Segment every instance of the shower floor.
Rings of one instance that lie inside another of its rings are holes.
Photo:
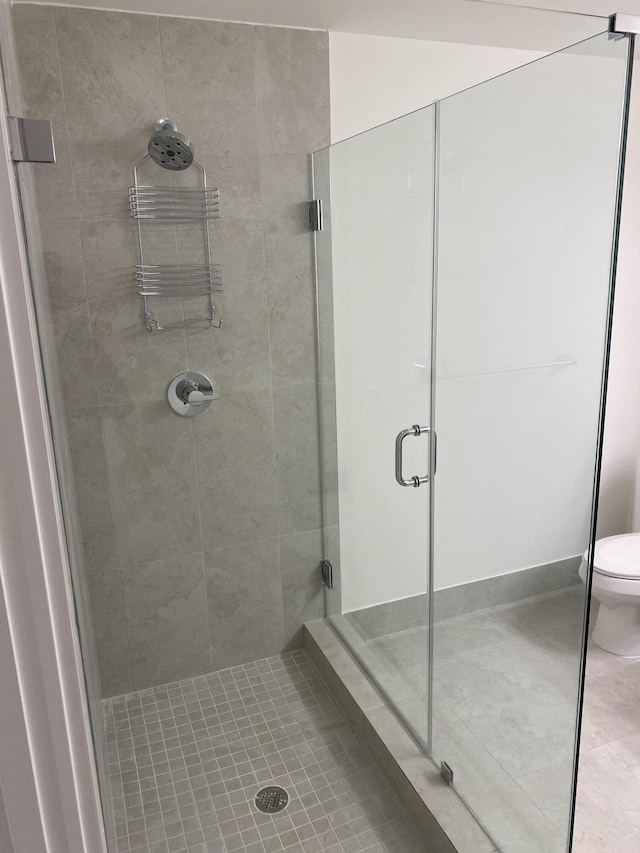
[[[353,853],[358,850],[379,853],[412,853],[426,850],[387,781],[327,691],[304,650],[105,700],[111,786],[114,800],[117,853],[184,853],[215,853],[291,851],[298,853]],[[277,814],[263,814],[254,806],[254,798],[259,789],[271,783],[284,787],[291,797],[287,809]]]

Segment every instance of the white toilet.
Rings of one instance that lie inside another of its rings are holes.
[[[595,546],[592,594],[600,603],[597,619],[592,638],[595,643],[606,651],[623,656],[640,656],[640,533],[607,537],[597,541]],[[587,574],[586,551],[579,570],[581,579],[585,582]]]

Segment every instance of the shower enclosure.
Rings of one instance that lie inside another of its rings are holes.
[[[561,853],[570,843],[584,631],[589,597],[577,570],[593,539],[616,246],[632,39],[600,33],[557,53],[314,154],[314,197],[322,202],[323,226],[316,234],[325,535],[326,617],[499,849]]]
[[[16,3],[0,27],[4,79],[11,114],[52,121],[57,161],[16,165],[60,505],[109,850],[117,851],[254,850],[268,837],[273,849],[346,849],[327,822],[350,796],[348,848],[420,851],[430,840],[416,837],[395,794],[327,693],[303,649],[305,623],[326,617],[410,732],[500,850],[557,853],[570,847],[587,592],[576,572],[593,540],[633,36],[604,33],[602,20],[580,18],[579,44],[346,141],[329,146],[329,53],[327,32]],[[307,227],[311,151],[314,205],[315,234]],[[265,803],[288,809],[280,818],[255,810]],[[285,821],[297,813],[297,835]]]

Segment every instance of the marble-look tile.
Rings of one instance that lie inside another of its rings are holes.
[[[304,634],[303,627],[305,622],[323,617],[324,613],[324,587],[320,579],[319,563],[322,558],[322,531],[318,530],[287,536],[280,538],[281,552],[282,591],[285,647],[289,650],[303,646]]]
[[[215,295],[214,300],[223,322],[222,329],[187,332],[187,347],[190,366],[210,376],[218,393],[224,394],[228,391],[245,391],[271,387],[271,374],[269,356],[269,334],[267,308],[262,224],[258,221],[220,220],[212,230],[214,260],[223,264],[224,292]]]
[[[210,664],[206,597],[202,553],[125,567],[122,572],[123,593],[134,689],[140,689],[207,672]]]
[[[137,231],[135,221],[130,220],[89,220],[80,222],[82,249],[86,279],[87,296],[95,303],[130,296],[135,290],[134,268],[138,262],[137,245]]]
[[[191,97],[197,97],[203,106],[217,99],[238,101],[245,103],[255,100],[255,79],[253,29],[252,25],[161,16],[159,20],[163,61],[168,101],[174,98],[178,101]]]
[[[633,835],[622,840],[614,844],[609,853],[636,853],[640,848],[640,833],[634,833]],[[588,853],[586,851],[581,850],[579,846],[574,846],[575,853]]]
[[[609,689],[619,696],[621,699],[633,704],[640,709],[640,661],[629,659],[629,666],[619,665],[613,668],[609,672],[605,672],[593,677],[593,681],[602,688]]]
[[[548,654],[546,648],[523,642],[513,642],[484,650],[438,665],[434,674],[435,689],[510,774],[516,779],[522,774],[572,757],[578,690],[578,657],[568,660]]]
[[[148,140],[158,118],[166,114],[162,77],[162,66],[158,21],[154,16],[74,8],[57,7],[55,14],[76,194],[81,218],[129,218],[127,188],[132,184],[132,167],[146,152]]]
[[[579,769],[575,833],[575,851],[613,851],[616,845],[634,833],[640,833],[640,734],[635,734],[582,754]]]
[[[318,386],[319,398],[321,457],[321,471],[323,514],[323,522],[326,527],[339,526],[339,490],[338,467],[338,449],[335,386],[331,383],[322,383]]]
[[[107,460],[111,486],[114,518],[121,566],[146,562],[202,551],[192,428],[191,419],[179,417],[172,412],[166,401],[152,403],[103,407],[103,420]]]
[[[87,298],[79,220],[43,220],[39,225],[40,242],[48,296],[53,310],[87,304]]]
[[[321,512],[319,456],[317,410],[317,390],[315,385],[297,385],[283,388],[276,388],[273,393],[274,407],[279,522],[281,535],[319,529],[322,523]]]
[[[316,381],[316,354],[315,307],[313,277],[313,246],[311,234],[302,220],[268,220],[264,222],[270,341],[273,381],[275,386]]]
[[[616,690],[614,685],[621,682],[603,675],[599,676],[586,676],[582,722],[581,751],[585,752],[626,736],[640,731],[640,696],[622,695]],[[626,673],[633,671],[629,666],[613,670],[612,674],[620,674],[623,678]]]
[[[306,154],[277,154],[275,155],[263,155],[260,162],[261,172],[262,208],[264,218],[296,218],[308,223],[308,203],[312,198],[311,175],[311,157]]]
[[[255,27],[256,73],[261,153],[310,153],[329,144],[329,63],[328,34],[324,32],[297,30],[273,27]]]
[[[613,654],[608,652],[596,645],[589,636],[586,669],[587,676],[596,676],[602,674],[609,674],[619,667],[625,667],[633,663],[640,662],[640,658],[636,657],[627,657]],[[596,621],[593,617],[593,603],[592,606],[592,611],[591,628]]]
[[[86,302],[62,308],[55,309],[52,314],[61,389],[66,409],[93,406],[99,404],[99,396],[96,363],[91,328],[89,309]]]
[[[84,553],[86,572],[104,571],[118,567],[115,533],[112,516],[108,478],[100,412],[98,408],[73,409],[67,413],[67,426]]]
[[[517,783],[549,821],[559,827],[568,826],[569,820],[572,782],[574,768],[572,760],[565,760],[522,775],[517,779]]]
[[[204,550],[208,551],[232,545],[273,538],[278,532],[272,397],[270,390],[250,392],[233,392],[222,396],[203,417],[195,418],[196,454]]]
[[[514,849],[528,850],[528,853],[565,853],[566,841],[552,821],[514,780],[487,748],[482,739],[475,736],[449,706],[435,695],[433,709],[433,746],[436,763],[444,758],[454,770],[456,789],[487,828],[501,850]],[[569,783],[565,786],[554,781],[558,795],[557,810],[568,827],[570,804],[570,778],[563,775],[561,780]],[[414,719],[421,715],[421,730],[426,729],[426,704],[421,702],[413,712]],[[528,839],[529,848],[519,848],[520,840]],[[408,702],[401,705],[406,712]]]
[[[53,6],[42,5],[18,4],[12,7],[15,43],[24,103],[24,115],[28,118],[48,119],[52,121],[56,158],[56,164],[32,164],[27,167],[34,183],[39,218],[61,220],[77,216],[77,212],[60,67],[54,12]]]
[[[98,657],[100,677],[103,696],[107,697],[128,692],[132,689],[132,681],[120,575],[119,571],[111,571],[91,575],[87,578]]]
[[[168,113],[194,144],[196,158],[207,170],[209,184],[220,188],[221,210],[223,218],[259,218],[261,213],[260,198],[260,177],[252,31],[251,26],[202,21],[181,21],[162,17],[161,24],[164,73]],[[208,117],[203,127],[203,116]],[[191,61],[184,62],[187,54]]]
[[[132,291],[131,295],[105,300],[91,300],[89,306],[97,375],[101,401],[105,406],[110,404],[147,402],[165,405],[169,411],[166,395],[167,387],[175,375],[184,370],[187,363],[185,336],[183,328],[148,332],[144,326],[141,300]],[[166,299],[154,314],[162,323],[181,323],[183,316],[181,300]]]
[[[276,538],[204,553],[204,561],[211,646],[211,671],[281,653],[283,646],[283,617],[279,543]]]

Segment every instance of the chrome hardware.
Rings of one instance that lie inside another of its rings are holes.
[[[167,393],[168,401],[173,411],[182,416],[192,417],[202,414],[207,410],[213,401],[219,399],[219,395],[215,391],[211,380],[202,373],[195,371],[186,371],[175,376],[169,385]]]
[[[323,207],[321,199],[316,199],[309,202],[308,206],[309,224],[309,230],[314,231],[323,231]]]
[[[609,18],[609,33],[619,35],[640,34],[640,16],[622,13],[614,13]]]
[[[445,761],[441,761],[440,768],[440,774],[449,787],[453,785],[454,777],[454,771]]]
[[[220,200],[218,188],[203,186],[193,188],[181,187],[147,186],[137,184],[129,188],[129,199],[130,217],[137,219],[148,219],[172,221],[220,218]]]
[[[319,565],[322,583],[329,589],[333,589],[333,567],[330,561],[326,560],[322,560]]]
[[[149,144],[150,152],[133,167],[133,184],[129,189],[129,203],[130,215],[137,223],[139,263],[135,267],[136,291],[143,301],[142,317],[148,332],[185,328],[191,330],[222,327],[221,321],[216,319],[216,306],[213,301],[214,292],[223,290],[222,265],[211,262],[211,243],[207,220],[220,217],[220,197],[218,189],[207,185],[207,174],[203,166],[193,159],[193,151],[190,141],[175,130],[175,125],[167,119],[160,119]],[[200,222],[203,239],[203,263],[164,265],[149,264],[143,238],[143,220],[146,229],[149,221],[180,222]],[[200,295],[206,298],[204,309],[205,316],[186,319],[182,322],[164,325],[156,319],[149,300],[161,297],[177,297]],[[139,169],[154,162],[162,168],[177,172],[189,168],[192,175],[198,175],[198,186],[185,187],[144,185],[139,182]],[[182,147],[178,156],[178,142]],[[166,156],[161,152],[167,147]]]
[[[395,443],[395,477],[398,484],[404,487],[419,487],[421,484],[429,482],[429,473],[421,477],[416,475],[407,480],[403,476],[403,443],[405,438],[409,436],[418,437],[423,434],[428,434],[430,438],[435,440],[435,434],[430,427],[422,427],[416,424],[410,428],[402,431],[397,435]],[[433,473],[435,473],[435,464],[436,446],[434,440],[433,451]]]
[[[9,116],[8,121],[12,159],[16,162],[45,163],[55,163],[56,159],[52,127],[51,121],[38,119],[26,119],[21,117]]]
[[[201,264],[166,266],[137,264],[135,271],[137,293],[142,296],[188,296],[202,294],[211,294],[216,291],[223,291],[222,268],[220,264]]]

